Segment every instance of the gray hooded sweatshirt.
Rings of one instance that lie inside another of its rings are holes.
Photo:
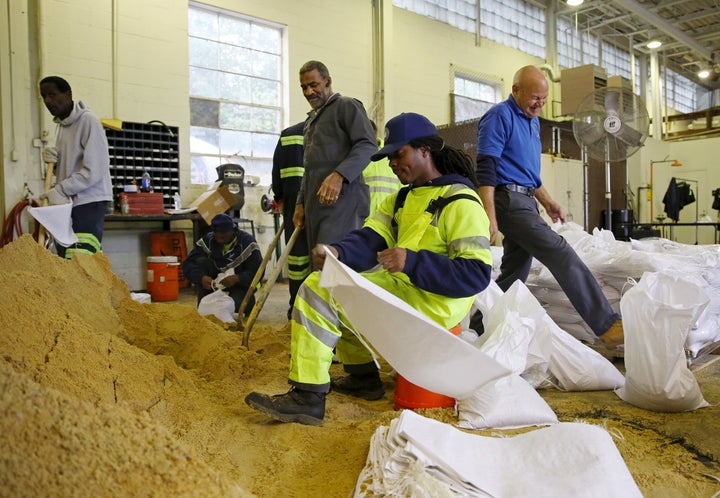
[[[60,127],[56,145],[58,152],[58,162],[56,168],[57,183],[55,188],[73,201],[74,206],[112,199],[112,186],[109,168],[109,158],[108,143],[101,121],[79,100],[68,117],[62,120],[55,118],[54,122],[58,123]]]

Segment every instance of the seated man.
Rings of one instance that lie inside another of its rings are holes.
[[[236,314],[258,270],[262,264],[263,257],[255,240],[250,234],[239,229],[228,214],[218,214],[212,219],[210,231],[197,241],[182,265],[185,277],[198,288],[198,304],[203,297],[218,289],[213,283],[220,273],[224,273],[231,269],[235,270],[219,282],[234,300]],[[244,314],[248,315],[255,302],[254,297],[249,301]]]
[[[454,327],[467,315],[475,296],[487,286],[490,280],[492,261],[489,244],[489,222],[477,194],[473,162],[466,154],[444,143],[433,124],[423,116],[412,113],[403,113],[387,122],[386,145],[373,156],[373,160],[388,156],[391,169],[406,187],[385,199],[376,213],[367,218],[363,228],[350,232],[342,241],[326,246],[318,245],[313,250],[314,263],[320,268],[324,262],[325,248],[364,277],[402,299],[444,328]],[[319,287],[319,272],[314,272],[305,280],[298,293],[292,313],[291,361],[289,382],[293,387],[288,393],[273,396],[252,392],[244,399],[248,405],[282,422],[296,422],[309,425],[321,425],[324,419],[326,394],[331,390],[368,399],[378,399],[384,395],[384,389],[376,366],[369,351],[362,346],[342,308],[330,295],[329,289]],[[349,376],[330,379],[329,373],[334,347]],[[381,270],[367,272],[379,263]]]

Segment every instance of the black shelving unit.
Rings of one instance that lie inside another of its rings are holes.
[[[173,195],[179,192],[180,179],[179,168],[179,150],[178,127],[169,126],[159,122],[139,123],[123,121],[121,130],[105,129],[109,145],[110,165],[110,172],[113,184],[115,206],[119,207],[118,194],[123,191],[124,185],[129,184],[134,180],[139,189],[141,177],[146,170],[151,175],[154,192],[163,194],[163,201],[165,208],[174,208]]]

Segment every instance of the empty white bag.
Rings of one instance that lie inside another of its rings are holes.
[[[463,432],[447,424],[424,417],[405,409],[398,418],[392,421],[389,428],[379,427],[372,439],[367,462],[357,481],[354,497],[385,496],[447,496],[448,489],[459,496],[488,496],[500,498],[537,497],[569,498],[614,497],[633,498],[642,496],[610,435],[602,427],[580,423],[561,423],[512,437],[488,437]]]
[[[78,239],[72,228],[72,223],[71,214],[73,206],[73,202],[69,202],[62,204],[28,208],[28,212],[50,233],[58,244],[64,247],[68,247],[76,243]]]

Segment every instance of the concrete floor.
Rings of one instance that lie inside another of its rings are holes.
[[[616,420],[634,427],[642,427],[656,432],[666,438],[669,444],[679,444],[695,455],[696,459],[704,463],[710,473],[716,474],[720,465],[720,393],[720,356],[713,354],[693,364],[691,369],[695,375],[703,395],[710,406],[689,412],[675,413],[654,412],[635,407],[622,400],[613,391],[577,392],[566,392],[550,389],[539,390],[541,395],[561,419],[582,417],[588,420],[596,419],[600,423],[604,420]],[[289,296],[287,282],[278,282],[273,287],[257,319],[256,325],[266,325],[279,330],[287,324],[286,314]],[[180,291],[178,303],[196,306],[196,299],[194,289],[187,288]],[[623,358],[614,358],[613,361],[620,371],[624,373]]]

